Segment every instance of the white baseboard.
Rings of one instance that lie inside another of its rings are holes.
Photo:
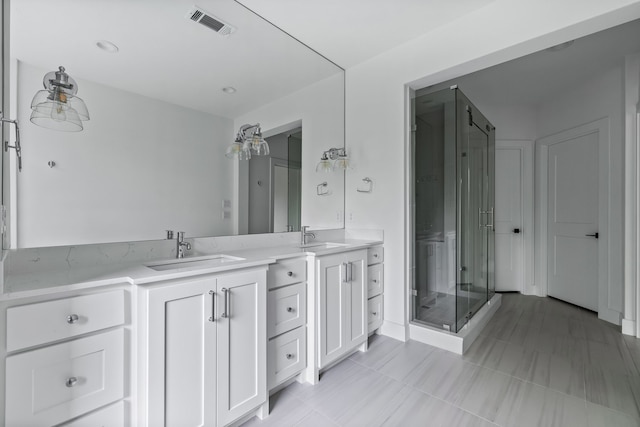
[[[386,336],[405,342],[408,341],[409,337],[408,328],[404,325],[393,322],[386,320],[385,319],[380,329],[380,334]]]
[[[626,335],[635,336],[636,336],[636,320],[622,319],[622,334]]]

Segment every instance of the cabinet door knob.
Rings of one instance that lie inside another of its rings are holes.
[[[290,360],[291,359],[295,356],[294,355],[290,353],[287,353],[286,356],[286,358]]]
[[[372,315],[374,316],[377,316],[378,314],[378,313],[374,311],[373,313],[372,311]]]
[[[295,310],[291,307],[287,307],[286,310],[286,311],[290,313],[294,311]]]
[[[372,279],[373,283],[376,283],[377,285],[378,281],[377,279],[376,279]]]
[[[75,324],[79,320],[79,316],[76,314],[70,314],[72,315],[68,315],[66,319],[67,323],[71,324]]]
[[[293,272],[292,271],[288,271],[287,274],[290,278],[291,277],[293,276]]]
[[[70,377],[65,380],[65,385],[70,388],[75,386],[77,384],[78,380],[76,377]]]

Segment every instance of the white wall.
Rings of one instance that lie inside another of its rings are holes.
[[[605,296],[608,300],[602,302],[602,294],[599,308],[600,316],[606,316],[605,309],[612,310],[605,319],[618,323],[623,309],[623,208],[623,188],[624,166],[623,156],[624,144],[624,91],[624,70],[622,62],[620,65],[578,87],[563,93],[558,93],[555,98],[539,106],[537,116],[537,127],[540,138],[573,128],[603,118],[609,118],[609,190],[608,194],[609,214],[608,220],[609,236],[608,242],[609,252],[608,291]]]
[[[229,235],[232,231],[232,222],[221,218],[222,199],[231,199],[233,164],[224,157],[225,148],[233,138],[232,121],[79,79],[79,95],[87,104],[91,117],[82,132],[72,133],[54,131],[37,126],[29,122],[31,97],[42,88],[42,77],[49,71],[18,62],[17,117],[21,126],[24,166],[18,177],[18,247],[29,247],[154,239],[164,239],[166,229],[185,231],[187,236]],[[53,169],[46,165],[50,160],[57,164]]]
[[[406,338],[409,312],[407,308],[406,273],[409,267],[409,246],[406,238],[407,214],[406,178],[407,162],[407,84],[416,89],[437,83],[537,51],[541,49],[640,17],[640,0],[587,1],[573,0],[554,2],[496,0],[487,6],[346,71],[346,140],[359,168],[347,174],[346,189],[346,207],[347,227],[369,228],[383,228],[385,237],[385,333],[401,338]],[[355,192],[358,182],[365,176],[371,177],[375,184],[374,194],[364,194]]]
[[[301,126],[302,130],[302,220],[301,224],[317,228],[341,228],[344,224],[344,172],[316,173],[315,168],[323,152],[333,147],[342,147],[344,143],[344,75],[340,73],[235,119],[234,129],[246,123],[260,123],[264,134],[270,135]],[[239,165],[240,172],[239,187],[235,203],[240,206],[239,212],[245,211],[242,207],[246,204],[246,180],[242,176],[247,173],[244,165]],[[316,186],[325,180],[328,184],[329,196],[317,196]],[[244,227],[248,218],[239,218],[239,230]]]

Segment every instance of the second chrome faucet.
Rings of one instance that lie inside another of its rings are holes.
[[[316,235],[312,232],[307,232],[308,226],[302,226],[301,229],[301,242],[300,242],[303,246],[307,244],[307,237],[310,237],[315,239]]]
[[[185,241],[184,240],[184,233],[183,231],[179,231],[178,233],[177,231],[177,241],[176,239],[177,244],[176,249],[177,247],[177,251],[176,255],[179,259],[184,257],[186,251],[191,249],[192,248],[190,243]]]

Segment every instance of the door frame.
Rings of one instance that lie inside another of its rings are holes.
[[[535,236],[534,217],[534,140],[496,139],[496,151],[500,149],[516,149],[520,151],[520,178],[521,186],[520,190],[521,198],[521,225],[522,229],[521,234],[523,238],[523,280],[520,292],[525,295],[538,295],[534,279],[534,240]]]
[[[609,132],[610,124],[609,116],[591,122],[568,129],[537,140],[535,149],[536,153],[535,180],[535,211],[536,235],[535,250],[536,266],[536,283],[539,296],[547,296],[548,292],[547,240],[548,224],[548,152],[550,146],[572,139],[595,133],[598,135],[598,231],[600,235],[598,242],[598,314],[600,318],[615,324],[620,324],[620,313],[610,308],[609,297],[610,284],[609,275],[609,255],[610,251],[609,220],[612,204],[610,188],[610,136]]]

